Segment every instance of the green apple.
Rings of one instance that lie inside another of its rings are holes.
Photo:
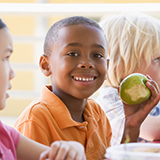
[[[139,104],[145,101],[151,96],[151,92],[149,88],[146,86],[147,78],[145,75],[138,73],[135,73],[131,74],[125,78],[123,80],[120,85],[119,90],[120,96],[123,101],[127,104],[133,105],[138,104]]]

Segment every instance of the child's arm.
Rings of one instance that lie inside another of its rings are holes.
[[[19,143],[17,147],[17,159],[20,160],[38,160],[41,153],[46,150],[50,148],[48,147],[43,145],[24,136],[22,135],[20,135],[20,138]]]
[[[17,150],[17,159],[20,160],[44,160],[48,158],[50,159],[48,160],[56,160],[61,159],[61,160],[65,159],[66,160],[70,158],[70,160],[86,160],[84,150],[84,148],[80,143],[71,141],[67,142],[68,141],[57,141],[52,143],[50,148],[44,145],[30,139],[22,135],[21,134]],[[67,158],[66,157],[67,155]]]
[[[140,130],[140,137],[141,137],[150,141],[160,140],[160,115],[156,116],[148,116],[142,124]]]
[[[127,137],[128,135],[130,143],[131,142],[137,142],[138,136],[139,138],[140,127],[142,123],[150,112],[156,105],[159,102],[160,98],[159,88],[155,81],[154,81],[149,77],[148,76],[148,80],[146,84],[149,89],[150,89],[152,94],[150,98],[145,103],[137,105],[131,105],[123,104],[125,115],[125,119],[126,119],[124,131],[122,141],[120,142],[124,143],[126,139],[126,135]]]

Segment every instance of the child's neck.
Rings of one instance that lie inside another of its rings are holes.
[[[83,114],[84,109],[86,105],[87,99],[79,99],[73,98],[69,99],[71,98],[65,99],[61,98],[61,100],[64,102],[68,109],[73,119],[74,120],[81,123],[84,121]]]
[[[79,117],[73,114],[71,114],[73,120],[77,122],[82,123],[85,121],[83,117],[83,113],[81,116],[82,117]]]
[[[71,116],[73,119],[74,120],[81,123],[84,122],[83,112],[87,102],[87,98],[83,99],[81,99],[75,98],[75,97],[63,92],[60,92],[54,88],[53,90],[52,88],[52,92],[55,94],[61,99],[68,109],[71,115]]]
[[[70,112],[71,116],[74,121],[82,123],[84,122],[83,111],[82,113],[71,111]]]

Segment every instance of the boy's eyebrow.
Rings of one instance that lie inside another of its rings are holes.
[[[101,49],[105,50],[105,47],[101,46],[103,45],[97,44],[92,45],[97,48],[103,48]]]
[[[76,43],[70,43],[66,45],[66,47],[71,46],[82,46],[82,44],[78,43],[74,42]],[[92,47],[101,48],[104,50],[105,50],[105,47],[101,46],[103,45],[97,44],[93,44]]]

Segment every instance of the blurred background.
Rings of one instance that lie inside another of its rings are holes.
[[[139,12],[143,12],[149,14],[158,18],[160,18],[160,0],[132,0],[134,1],[126,0],[0,0],[0,17],[7,25],[13,35],[14,49],[13,55],[11,57],[11,67],[15,70],[16,76],[11,82],[12,84],[12,89],[13,90],[9,91],[10,97],[7,101],[7,105],[5,109],[0,112],[0,119],[9,125],[13,126],[16,119],[25,108],[31,101],[39,98],[41,91],[42,85],[50,83],[49,79],[44,76],[41,72],[38,66],[39,59],[41,54],[43,54],[43,44],[45,36],[49,28],[53,23],[62,18],[75,15],[80,15],[85,16],[94,20],[98,22],[104,15],[122,12],[134,11]],[[92,97],[93,98],[97,97],[95,93]]]

